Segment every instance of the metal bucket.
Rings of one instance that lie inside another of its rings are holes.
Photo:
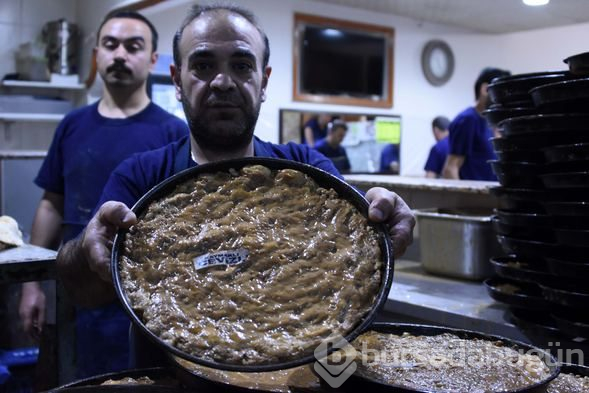
[[[46,45],[46,49],[45,54],[48,61],[48,68],[51,73],[63,75],[78,74],[78,52],[79,30],[78,26],[63,19],[49,22],[44,25],[43,30],[43,40]]]

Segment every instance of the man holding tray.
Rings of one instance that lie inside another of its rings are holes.
[[[58,255],[57,264],[60,277],[75,302],[88,307],[98,306],[116,298],[110,271],[110,250],[114,236],[118,229],[131,227],[138,220],[130,207],[152,187],[182,170],[202,164],[221,160],[255,156],[288,159],[309,164],[341,177],[331,161],[307,146],[295,144],[278,145],[262,141],[253,135],[261,104],[266,98],[266,89],[271,72],[268,39],[250,12],[234,6],[203,6],[195,5],[190,11],[174,38],[174,64],[170,67],[176,90],[176,97],[182,102],[191,132],[191,136],[157,150],[136,155],[122,163],[113,173],[104,189],[96,213],[82,234],[62,247]],[[371,221],[389,223],[395,256],[400,256],[411,242],[415,219],[410,209],[400,197],[386,189],[376,187],[367,191],[366,198],[370,202],[369,217]]]

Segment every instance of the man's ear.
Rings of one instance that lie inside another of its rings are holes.
[[[272,69],[270,66],[266,66],[264,70],[262,79],[261,100],[263,103],[266,99],[266,90],[268,83],[268,82]]]
[[[159,56],[157,52],[152,52],[150,60],[150,67],[149,69],[150,73],[154,69],[157,62]]]
[[[180,73],[180,69],[176,68],[175,64],[171,64],[170,67],[170,71],[171,77],[175,87],[175,95],[177,100],[181,102],[182,92]]]

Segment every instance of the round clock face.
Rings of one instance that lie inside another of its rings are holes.
[[[427,43],[422,52],[422,66],[425,77],[433,86],[440,86],[447,82],[453,74],[454,66],[454,58],[451,49],[444,41],[434,40]]]

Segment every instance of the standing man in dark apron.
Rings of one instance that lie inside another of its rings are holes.
[[[98,29],[97,45],[94,49],[98,71],[104,84],[102,98],[97,102],[75,110],[67,115],[57,128],[55,136],[35,183],[45,190],[37,210],[32,229],[31,243],[48,248],[57,249],[61,243],[75,238],[89,221],[106,182],[114,168],[122,161],[135,153],[158,148],[186,136],[189,130],[184,122],[151,102],[146,90],[147,79],[157,60],[157,32],[151,22],[139,13],[124,11],[107,15]],[[128,368],[128,338],[129,320],[118,302],[108,302],[97,308],[78,307],[76,319],[77,377],[81,378]],[[21,318],[26,331],[38,338],[44,322],[45,296],[37,282],[23,284],[20,308]]]

